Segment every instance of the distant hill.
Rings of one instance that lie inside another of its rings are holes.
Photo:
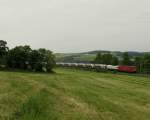
[[[119,51],[114,51],[98,50],[94,50],[96,51],[92,51],[77,53],[57,53],[55,54],[56,58],[56,61],[59,62],[90,62],[94,60],[96,56],[97,53],[101,52],[103,54],[110,53],[115,56],[116,56],[120,59],[122,58],[123,52]],[[150,54],[150,52],[141,52],[131,51],[127,51],[130,56],[131,57],[133,58],[138,56],[142,56],[147,53]]]

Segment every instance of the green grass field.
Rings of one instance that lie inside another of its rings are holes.
[[[98,73],[85,71],[65,69],[59,69],[55,69],[56,73],[52,74],[33,73],[27,72],[0,72],[0,120],[150,120],[150,78],[142,77],[129,76],[125,75],[120,75],[108,73]]]

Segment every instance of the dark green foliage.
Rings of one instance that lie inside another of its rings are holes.
[[[17,46],[14,48],[9,50],[7,46],[7,42],[0,40],[0,67],[2,66],[6,66],[10,68],[21,69],[29,70],[40,71],[50,72],[54,66],[55,65],[54,56],[52,52],[48,50],[45,49],[33,50],[28,45],[22,46]]]
[[[0,40],[0,57],[1,57],[5,56],[8,52],[8,50],[9,50],[7,46],[7,42],[2,40]]]
[[[101,63],[109,65],[112,64],[112,60],[113,56],[109,53],[108,53],[106,54],[105,54],[102,56],[103,60],[102,59],[103,62]]]
[[[98,53],[94,61],[94,63],[101,64],[103,60],[102,61],[102,57],[101,53]]]
[[[112,61],[112,65],[118,65],[119,63],[119,61],[117,57],[113,56]]]
[[[143,69],[146,73],[150,73],[150,55],[149,54],[145,54],[143,58]]]
[[[131,65],[132,63],[130,59],[130,57],[126,51],[123,55],[123,57],[122,64],[125,65]]]
[[[134,62],[137,68],[138,72],[142,72],[142,65],[143,67],[142,61],[143,61],[142,57],[135,57],[135,61]]]
[[[55,58],[51,51],[50,50],[42,49],[38,49],[40,50],[36,50],[37,58],[37,60],[36,58],[34,62],[34,59],[31,59],[30,63],[34,63],[35,69],[36,71],[40,71],[51,72],[53,67],[55,66],[55,62],[54,58]]]
[[[142,57],[136,57],[134,62],[138,69],[138,72],[146,73],[150,73],[150,55],[148,54],[146,54]]]
[[[54,56],[51,51],[45,49],[33,50],[29,47],[31,46],[19,46],[17,47],[16,47],[10,50],[8,54],[8,66],[12,68],[27,69],[33,70],[36,71],[43,71],[48,72],[52,71],[52,69],[54,66],[55,65]]]
[[[146,64],[150,63],[150,55],[149,54],[145,54],[144,57],[144,63]]]
[[[7,43],[7,42],[3,40],[0,40],[0,68],[1,68],[5,67],[6,61],[5,62],[7,54],[9,49],[8,50]]]
[[[30,46],[18,46],[14,48],[9,51],[7,59],[8,63],[8,66],[14,68],[26,69],[27,67],[26,62],[28,62],[29,61],[31,49]]]
[[[94,63],[99,64],[103,64],[112,65],[110,64],[114,65],[118,65],[119,63],[119,62],[118,58],[109,53],[103,54],[103,55],[100,53],[98,53],[94,61]]]

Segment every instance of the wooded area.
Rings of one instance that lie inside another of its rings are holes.
[[[139,57],[133,57],[131,58],[128,53],[129,52],[124,52],[124,54],[122,56],[122,60],[120,60],[115,56],[111,55],[113,54],[108,53],[104,54],[98,53],[94,61],[94,63],[100,64],[113,65],[121,65],[136,66],[138,71],[138,72],[143,73],[150,73],[150,54],[144,54],[143,56]]]
[[[7,42],[3,40],[0,40],[0,68],[2,69],[11,68],[16,69],[20,69],[36,71],[40,71],[51,72],[54,66],[55,66],[55,62],[53,53],[49,50],[42,48],[35,50],[31,49],[31,47],[27,45],[23,46],[16,46],[15,48],[9,49],[8,45],[7,47]]]

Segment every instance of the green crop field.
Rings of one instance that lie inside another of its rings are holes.
[[[0,120],[150,120],[150,78],[144,77],[139,77],[124,75],[120,75],[108,73],[100,73],[92,72],[77,70],[63,69],[57,68],[54,74],[39,73],[25,72],[0,72]]]

